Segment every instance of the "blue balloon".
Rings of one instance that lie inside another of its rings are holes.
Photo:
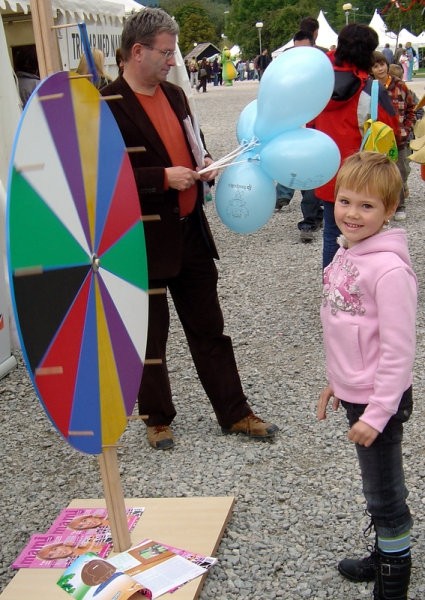
[[[254,126],[257,114],[257,101],[256,99],[245,106],[240,115],[237,123],[236,134],[239,144],[242,144],[243,142],[250,141],[254,136]]]
[[[340,164],[340,152],[334,141],[327,135],[320,131],[308,128],[299,128],[281,134],[262,146],[260,157],[261,168],[273,179],[284,185],[293,189],[313,189],[327,183],[336,173]]]
[[[238,157],[222,174],[217,185],[215,197],[215,204],[218,215],[221,220],[228,228],[237,233],[245,234],[254,232],[267,223],[274,211],[276,198],[275,183],[261,168],[259,160],[251,159],[245,162],[237,164],[242,158]]]
[[[268,66],[261,79],[258,96],[257,117],[254,127],[255,135],[262,141],[267,141],[285,131],[299,127],[307,123],[320,113],[327,104],[332,94],[334,85],[334,72],[331,62],[324,52],[316,48],[310,47],[296,47],[284,52]]]

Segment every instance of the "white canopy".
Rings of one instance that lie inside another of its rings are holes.
[[[417,37],[418,42],[419,46],[425,46],[425,31],[424,29]]]
[[[135,0],[105,0],[105,1],[116,4],[116,3],[123,4],[125,8],[125,12],[126,14],[139,11],[146,7],[141,4]]]
[[[77,15],[80,19],[89,18],[95,18],[100,15],[124,18],[127,3],[135,4],[141,9],[141,5],[131,0],[52,0],[52,9],[56,10],[64,15],[67,13]],[[30,0],[0,0],[0,9],[10,10],[14,12],[24,12],[26,15],[30,9]]]
[[[318,35],[316,42],[317,45],[322,47],[329,48],[333,45],[336,45],[338,36],[336,32],[332,29],[327,20],[322,10],[321,10],[318,17],[319,26],[319,30]],[[272,52],[272,58],[276,58],[278,56],[284,51],[289,48],[293,46],[293,39],[291,38],[285,45],[277,49]]]
[[[378,35],[379,41],[378,47],[383,48],[387,42],[393,50],[395,48],[397,40],[397,34],[393,32],[387,30],[387,26],[381,16],[375,8],[374,14],[369,24],[370,27],[375,30]]]
[[[318,36],[316,40],[316,45],[324,47],[329,48],[333,45],[337,44],[338,35],[332,28],[329,24],[322,10],[321,10],[318,17],[319,29]]]
[[[407,30],[408,29],[403,28],[399,33],[398,39],[398,43],[402,43],[404,47],[407,42],[411,42],[413,46],[417,46],[421,44],[420,43],[419,36],[416,36]],[[424,42],[422,40],[422,46]]]
[[[401,29],[398,35],[394,32],[388,31],[385,23],[379,14],[376,9],[373,16],[369,24],[369,26],[375,30],[378,34],[379,40],[379,48],[383,48],[387,42],[393,50],[400,42],[403,46],[410,41],[415,47],[425,45],[425,32],[421,32],[420,36],[416,36],[406,29]]]

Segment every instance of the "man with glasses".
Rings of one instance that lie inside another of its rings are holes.
[[[145,221],[145,230],[150,288],[166,288],[170,294],[183,327],[199,377],[224,433],[240,433],[259,439],[272,438],[279,428],[253,414],[242,388],[230,338],[223,334],[223,318],[217,294],[217,272],[214,261],[218,255],[203,209],[203,182],[215,178],[216,171],[200,176],[197,170],[213,162],[195,128],[187,99],[182,89],[166,81],[170,68],[175,65],[175,53],[178,24],[162,9],[146,8],[125,20],[122,36],[123,75],[100,91],[103,96],[116,96],[108,101],[128,148],[140,149],[130,153],[143,215],[158,215],[160,220]],[[165,450],[173,446],[173,435],[170,425],[176,414],[172,401],[166,358],[166,348],[169,326],[169,308],[166,294],[150,294],[149,299],[149,319],[146,358],[161,359],[159,364],[145,366],[138,399],[140,414],[147,415],[147,438],[152,447]]]

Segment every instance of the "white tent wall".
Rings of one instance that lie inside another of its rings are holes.
[[[116,75],[115,49],[119,47],[123,21],[125,14],[125,3],[115,2],[107,0],[66,0],[52,0],[52,6],[55,25],[62,25],[75,24],[75,27],[65,27],[57,30],[57,34],[63,70],[73,69],[77,67],[82,51],[77,23],[85,21],[92,47],[100,48],[104,52],[106,69],[112,76]],[[17,2],[13,0],[0,0],[0,13],[5,24],[6,38],[10,56],[12,56],[11,47],[16,46],[35,43],[31,17],[29,11],[30,5],[29,0],[21,0]],[[141,5],[134,3],[141,9]]]
[[[15,130],[19,121],[21,109],[19,97],[6,45],[6,41],[3,23],[0,18],[0,79],[2,83],[0,87],[0,137],[1,141],[0,148],[0,378],[7,374],[16,364],[16,360],[12,354],[11,331],[13,322],[6,273],[5,213],[6,201],[5,187],[7,183],[9,160],[12,148]]]
[[[379,44],[378,48],[381,49],[388,43],[393,52],[398,44],[405,46],[406,42],[410,41],[417,51],[418,47],[425,46],[422,35],[425,37],[424,31],[420,36],[416,36],[404,28],[398,34],[394,32],[388,31],[385,23],[379,13],[375,10],[374,14],[369,24],[369,26],[377,32],[379,39]]]
[[[329,24],[322,10],[321,10],[318,17],[319,29],[318,36],[316,40],[316,45],[327,48],[337,44],[338,35],[332,28]]]
[[[333,45],[336,45],[338,36],[336,32],[332,28],[329,24],[322,10],[319,13],[319,14],[317,19],[319,23],[319,29],[318,36],[316,42],[317,45],[325,48],[329,48]],[[293,39],[291,38],[286,44],[272,52],[272,58],[276,58],[278,56],[284,51],[289,48],[293,46]]]
[[[379,13],[375,10],[374,14],[369,24],[370,27],[375,30],[378,35],[379,41],[378,48],[382,49],[386,43],[389,43],[392,50],[394,50],[396,46],[397,34],[392,32],[387,31],[386,25]]]

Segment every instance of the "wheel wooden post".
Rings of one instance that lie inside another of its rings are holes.
[[[41,80],[53,73],[57,72],[61,70],[61,63],[59,49],[55,30],[51,28],[54,26],[52,7],[50,0],[30,0],[31,13],[40,75]]]
[[[131,541],[129,532],[124,499],[121,483],[118,464],[117,453],[117,449],[114,445],[113,447],[104,447],[102,453],[99,457],[100,470],[103,483],[104,493],[110,527],[112,535],[113,547],[115,552],[122,552],[128,549],[131,545]]]

